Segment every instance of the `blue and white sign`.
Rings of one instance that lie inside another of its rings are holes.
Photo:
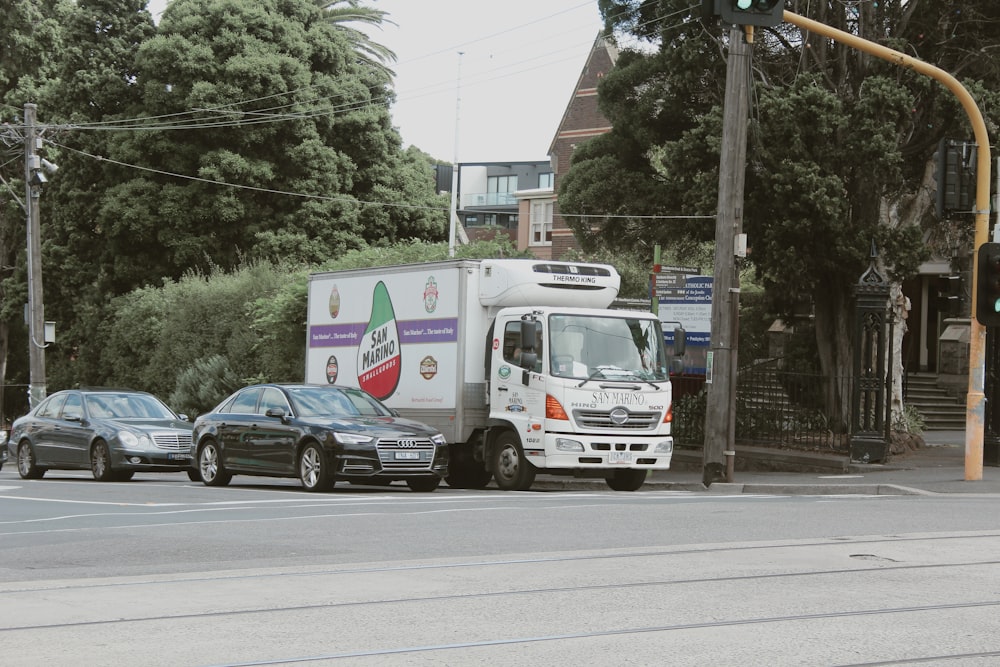
[[[713,276],[691,275],[675,276],[675,282],[665,294],[658,289],[659,316],[664,325],[665,344],[672,346],[674,342],[674,327],[678,322],[685,329],[688,351],[685,357],[685,373],[704,374],[706,365],[706,353],[711,341],[711,321],[713,286]]]

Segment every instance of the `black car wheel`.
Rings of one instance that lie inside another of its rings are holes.
[[[440,484],[441,480],[438,476],[429,476],[420,478],[408,479],[407,478],[406,483],[410,490],[417,492],[431,492],[437,489]]]
[[[324,459],[323,452],[318,444],[313,443],[305,446],[300,454],[299,463],[299,477],[305,490],[312,492],[328,490],[334,486],[334,482],[332,472]]]
[[[190,468],[186,471],[190,481],[197,482],[201,481],[200,471]]]
[[[526,460],[521,444],[516,435],[508,431],[498,436],[494,450],[494,477],[499,488],[503,490],[528,490],[533,482],[536,474],[536,468]]]
[[[616,471],[605,479],[611,489],[617,491],[637,491],[645,482],[648,471],[644,470],[625,469]]]
[[[216,441],[209,440],[204,443],[199,451],[198,458],[198,466],[201,479],[204,484],[208,486],[224,486],[228,484],[231,479],[231,475],[225,469]]]
[[[32,448],[29,442],[25,441],[20,443],[17,452],[17,462],[19,475],[23,479],[41,479],[44,475],[47,469],[37,466],[35,456]]]
[[[111,481],[115,478],[111,466],[110,455],[107,444],[103,441],[96,441],[91,448],[90,460],[92,473],[95,480],[103,482]]]

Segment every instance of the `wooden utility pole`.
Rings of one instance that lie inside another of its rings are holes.
[[[739,303],[739,279],[735,259],[735,242],[742,229],[748,110],[748,88],[753,27],[733,26],[730,31],[716,220],[713,297],[712,302],[709,372],[703,457],[703,482],[706,486],[718,481],[731,481],[734,455]]]
[[[25,134],[24,138],[27,229],[27,262],[28,304],[26,316],[29,335],[29,403],[34,408],[46,395],[45,347],[44,338],[44,317],[42,284],[39,198],[44,177],[41,171],[40,157],[37,153],[39,136],[36,125],[36,105],[29,103],[24,106]]]

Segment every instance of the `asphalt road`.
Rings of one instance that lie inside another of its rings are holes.
[[[25,482],[7,467],[0,474],[0,665],[231,665],[312,664],[391,665],[826,665],[905,664],[991,665],[1000,662],[1000,532],[994,498],[979,496],[788,496],[703,494],[680,491],[551,491],[516,493],[442,489],[425,495],[407,489],[348,486],[319,495],[303,493],[293,481],[237,477],[228,488],[204,488],[179,475],[139,475],[130,483],[96,484],[86,474],[50,472],[44,480]]]

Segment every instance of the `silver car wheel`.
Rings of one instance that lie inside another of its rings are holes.
[[[300,474],[303,484],[308,488],[314,488],[317,484],[320,478],[322,469],[322,463],[317,449],[310,447],[305,450],[301,458],[300,469]]]
[[[334,487],[335,479],[331,469],[330,461],[325,460],[323,451],[317,443],[310,443],[305,446],[299,457],[299,477],[304,489],[311,492],[324,491]]]
[[[204,484],[208,486],[224,486],[228,484],[232,476],[226,469],[223,462],[221,453],[215,441],[208,439],[198,452],[198,470]]]
[[[218,471],[218,452],[214,446],[208,445],[202,449],[199,461],[199,468],[203,480],[207,482],[213,481],[217,475]]]

